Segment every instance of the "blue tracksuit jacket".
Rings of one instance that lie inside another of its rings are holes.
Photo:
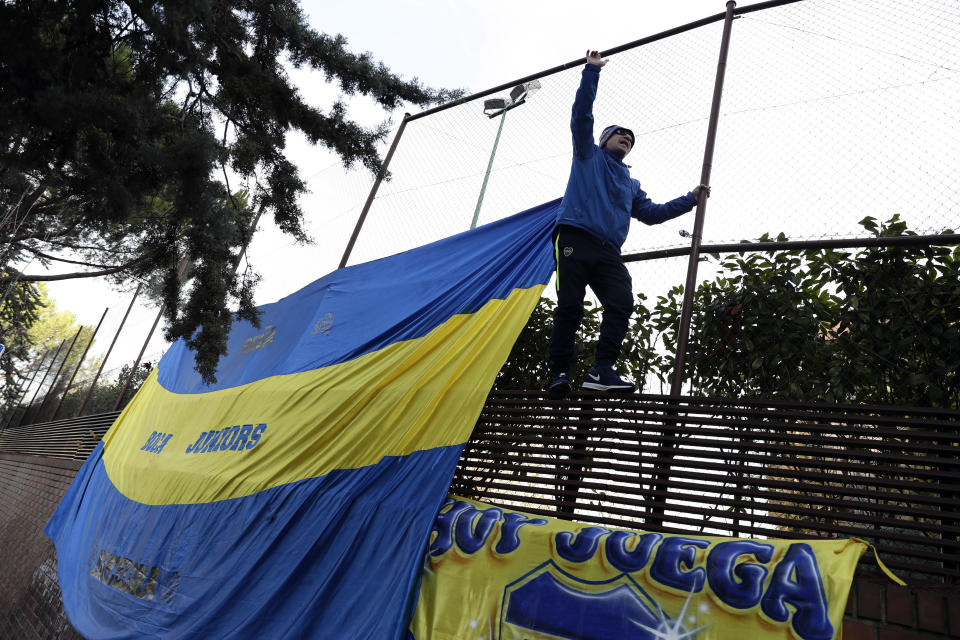
[[[642,189],[638,181],[630,177],[629,170],[614,154],[600,148],[594,143],[592,106],[596,96],[600,67],[586,63],[573,106],[571,124],[574,154],[569,178],[556,224],[579,227],[619,251],[627,236],[631,216],[649,225],[658,224],[688,212],[697,205],[692,192],[663,204],[653,203]]]

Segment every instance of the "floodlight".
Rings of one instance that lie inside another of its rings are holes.
[[[483,106],[483,113],[489,117],[492,117],[504,111],[508,105],[508,101],[503,98],[492,98],[484,101]]]
[[[510,91],[508,97],[504,98],[493,98],[485,100],[483,104],[483,113],[490,118],[502,115],[507,111],[525,103],[528,97],[541,88],[541,84],[536,80],[516,85]]]
[[[541,84],[535,80],[513,86],[507,98],[493,98],[485,100],[483,104],[483,113],[489,118],[500,116],[500,121],[493,147],[483,181],[470,228],[475,228],[479,217],[480,210],[502,130],[506,112],[525,103],[528,97],[537,90],[541,88]]]

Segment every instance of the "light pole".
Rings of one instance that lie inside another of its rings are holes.
[[[527,98],[542,86],[537,80],[517,85],[510,91],[508,98],[492,98],[484,101],[483,112],[489,118],[500,116],[500,122],[479,195],[470,229],[475,228],[477,223],[485,192],[504,123],[506,112],[525,103]]]

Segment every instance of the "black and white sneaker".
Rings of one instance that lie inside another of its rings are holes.
[[[623,392],[632,392],[635,388],[634,383],[622,379],[612,366],[595,366],[587,375],[583,383],[582,388],[600,391]]]

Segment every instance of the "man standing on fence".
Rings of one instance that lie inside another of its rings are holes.
[[[552,381],[547,389],[553,393],[568,393],[571,389],[570,369],[576,333],[582,319],[586,285],[590,286],[604,307],[595,363],[583,384],[584,388],[607,391],[630,392],[636,387],[633,383],[622,379],[615,369],[633,308],[632,281],[620,255],[620,249],[627,236],[631,216],[649,225],[661,223],[692,210],[703,192],[709,195],[709,187],[701,184],[691,192],[664,204],[652,203],[622,161],[636,143],[633,132],[616,124],[603,129],[598,144],[594,144],[592,107],[596,94],[601,67],[606,64],[597,51],[588,51],[580,85],[572,109],[573,162],[554,233],[555,258],[557,266],[557,301],[549,354]]]

